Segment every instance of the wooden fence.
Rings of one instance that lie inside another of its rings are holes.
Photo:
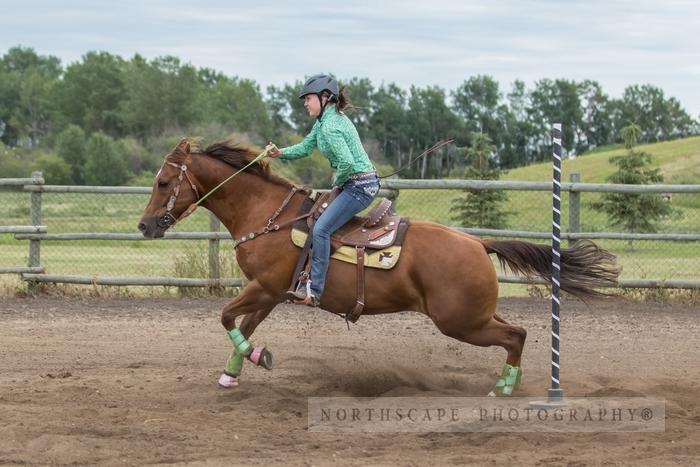
[[[241,286],[245,281],[241,278],[222,278],[219,269],[219,249],[221,240],[232,240],[229,232],[219,232],[219,220],[210,214],[210,232],[167,232],[163,239],[209,240],[209,278],[144,277],[140,276],[123,277],[48,275],[41,265],[41,240],[83,240],[150,241],[138,233],[50,233],[50,228],[42,224],[42,193],[112,193],[151,194],[151,187],[46,186],[40,172],[35,172],[30,179],[0,179],[0,190],[19,190],[30,194],[31,200],[29,225],[0,226],[0,234],[13,234],[16,240],[29,240],[28,266],[21,266],[0,268],[0,273],[18,273],[31,284],[42,282],[124,286],[132,285],[204,287]],[[580,194],[586,192],[645,193],[700,193],[700,185],[632,185],[579,183],[578,174],[571,174],[571,182],[562,184],[561,192],[569,192],[569,229],[560,236],[570,242],[582,239],[700,241],[700,234],[591,232],[580,232]],[[401,189],[457,189],[535,191],[551,192],[551,182],[488,181],[476,180],[415,180],[387,179],[382,182],[384,196],[397,197]],[[624,279],[619,281],[619,286],[625,288],[700,288],[700,280],[652,279]],[[551,239],[551,232],[470,228],[456,228],[461,231],[479,236],[530,238],[535,239]],[[506,283],[545,283],[541,281],[499,275],[499,281]]]

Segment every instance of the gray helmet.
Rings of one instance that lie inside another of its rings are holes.
[[[309,94],[319,94],[327,90],[332,96],[338,96],[339,92],[339,86],[336,80],[331,76],[322,74],[318,74],[311,77],[306,81],[299,96],[300,99]]]

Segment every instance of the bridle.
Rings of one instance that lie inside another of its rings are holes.
[[[228,177],[207,193],[200,197],[197,189],[189,175],[188,169],[186,164],[177,164],[166,160],[165,163],[169,165],[181,169],[178,177],[179,183],[174,187],[173,192],[168,201],[164,215],[157,219],[157,224],[159,228],[165,229],[170,227],[180,220],[192,214],[200,204],[227,182],[252,165],[264,158],[272,150],[278,148],[273,144],[269,144],[265,149],[252,160],[243,167]],[[180,187],[183,181],[186,177],[197,199],[195,203],[193,203],[177,218],[171,213],[180,192]],[[189,160],[189,158],[185,162]]]
[[[231,178],[231,176],[204,196],[200,197],[197,189],[189,175],[188,169],[186,164],[176,164],[167,160],[165,163],[174,167],[179,168],[180,172],[178,176],[179,183],[175,186],[166,206],[166,210],[163,216],[158,218],[157,223],[160,228],[166,228],[172,226],[181,219],[188,216],[193,210],[193,206],[200,204],[210,194]],[[268,220],[265,226],[239,239],[234,239],[233,244],[235,249],[239,244],[253,239],[261,235],[276,231],[299,220],[310,216],[311,212],[300,215],[288,221],[276,224],[274,223],[277,218],[289,203],[294,195],[298,190],[297,186],[293,186],[290,192],[282,203]],[[186,178],[192,189],[197,199],[192,205],[177,218],[171,213],[180,192],[182,182]],[[240,169],[235,175],[244,169]]]
[[[166,160],[165,163],[180,170],[178,177],[179,182],[175,186],[171,195],[166,205],[166,210],[163,216],[160,216],[157,220],[158,227],[163,228],[167,228],[175,224],[179,219],[175,217],[172,213],[173,208],[180,193],[181,186],[184,178],[186,178],[194,193],[199,202],[200,197],[198,191],[195,185],[189,175],[187,164],[177,164]],[[180,216],[181,219],[184,216]]]

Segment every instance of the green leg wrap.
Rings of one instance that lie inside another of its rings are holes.
[[[234,348],[226,364],[225,373],[231,376],[239,376],[242,368],[244,359],[243,355],[237,353]]]
[[[228,332],[229,338],[230,338],[237,353],[243,356],[246,356],[252,352],[252,346],[250,342],[244,337],[239,328],[235,328]]]
[[[521,380],[522,374],[521,368],[512,366],[506,363],[503,367],[499,378],[494,389],[494,394],[501,396],[510,396],[519,385]]]

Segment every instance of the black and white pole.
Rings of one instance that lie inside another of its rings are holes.
[[[561,257],[560,251],[561,187],[562,127],[562,123],[555,123],[552,130],[553,142],[553,157],[552,222],[552,262],[551,277],[552,307],[551,332],[552,336],[551,355],[551,387],[548,391],[548,401],[561,401],[564,396],[560,381],[560,287]]]

